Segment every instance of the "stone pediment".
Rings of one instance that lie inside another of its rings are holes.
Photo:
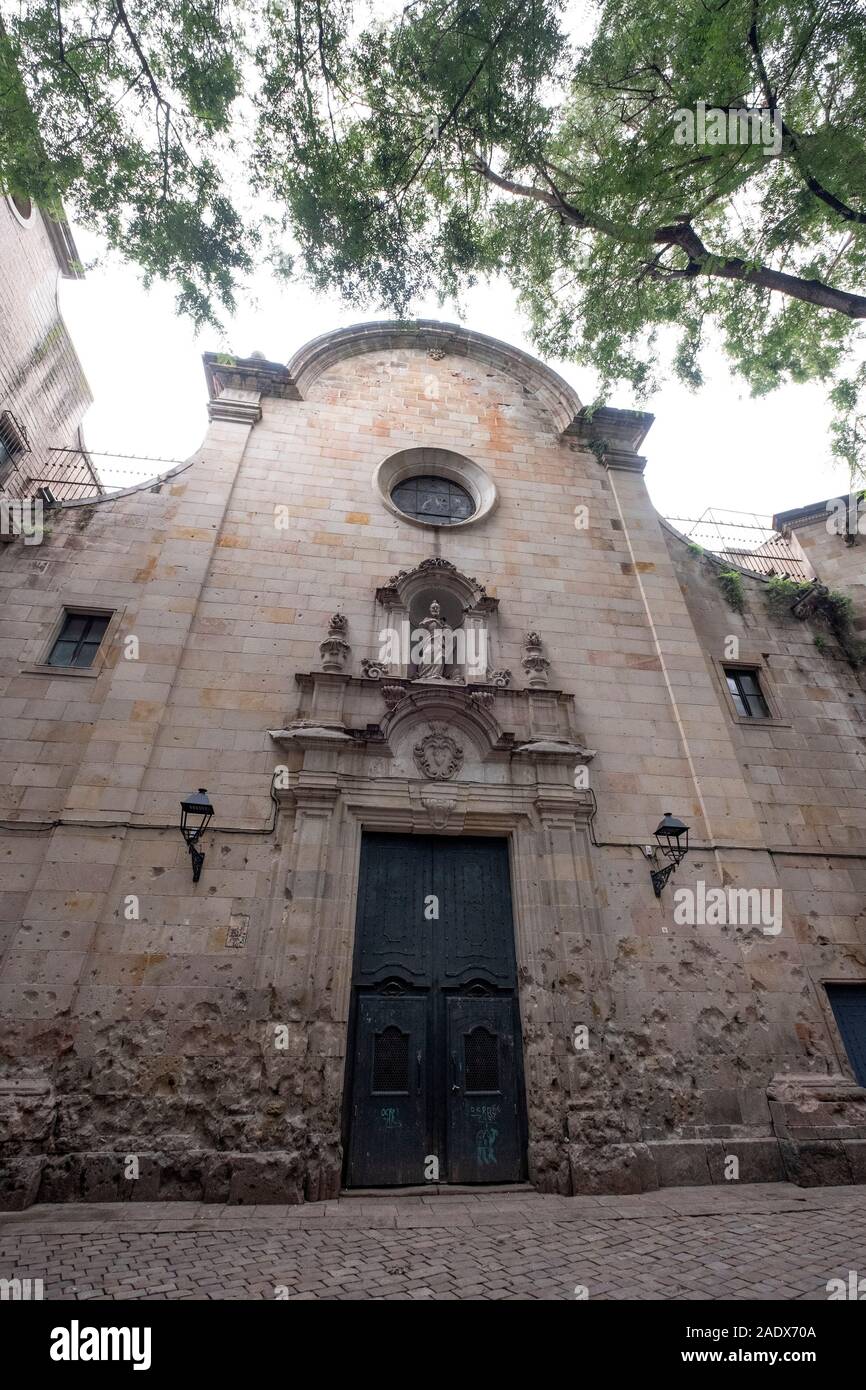
[[[498,606],[498,600],[488,594],[484,585],[474,577],[463,574],[453,563],[439,556],[433,556],[425,559],[412,569],[399,571],[376,590],[376,599],[387,608],[402,607],[408,608],[416,593],[429,587],[431,582],[440,584],[458,597],[463,608],[479,612],[494,612]]]

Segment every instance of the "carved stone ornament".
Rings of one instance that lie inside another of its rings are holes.
[[[442,571],[456,573],[456,566],[451,562],[439,556],[424,559],[414,570],[400,570],[388,580],[389,586],[396,586],[402,580],[413,574],[435,571]]]
[[[447,725],[431,722],[429,726],[430,731],[413,749],[415,764],[426,778],[436,781],[446,781],[452,779],[461,770],[464,760],[464,750],[447,731]]]
[[[509,669],[497,670],[488,669],[486,676],[487,682],[498,688],[504,688],[508,687],[512,679],[512,673]]]
[[[379,680],[388,675],[388,663],[367,658],[363,658],[361,664],[364,676],[369,679]]]
[[[443,797],[436,794],[422,794],[421,800],[429,815],[433,827],[437,829],[443,829],[446,825],[451,814],[455,809],[457,805],[456,799]]]
[[[388,709],[393,710],[407,694],[406,690],[402,685],[394,683],[387,683],[381,686],[382,694]]]
[[[320,645],[320,651],[322,658],[322,669],[327,672],[340,673],[344,671],[351,648],[345,636],[348,626],[347,618],[342,614],[336,613],[330,620],[328,634],[324,641]]]
[[[432,347],[427,350],[428,357],[435,361],[441,361],[446,355],[445,351],[442,348]]]
[[[415,575],[426,575],[440,573],[459,575],[457,567],[451,562],[439,556],[425,558],[414,570],[401,570],[391,577],[388,582],[388,587],[393,588],[399,585],[401,581]],[[479,597],[486,597],[486,588],[472,576],[462,576],[466,583],[474,588]]]
[[[522,665],[526,674],[530,688],[544,688],[548,686],[550,661],[542,653],[542,640],[537,632],[529,632],[524,639],[524,647],[525,655],[522,661]]]
[[[487,690],[470,692],[467,697],[467,703],[479,710],[485,710],[491,708],[495,699],[494,692]]]

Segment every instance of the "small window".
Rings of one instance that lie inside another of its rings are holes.
[[[757,670],[734,668],[725,668],[725,674],[729,691],[738,715],[745,718],[771,718],[771,712],[761,689]]]
[[[86,668],[92,665],[109,623],[109,615],[67,612],[60,632],[48,656],[47,665],[57,667]]]

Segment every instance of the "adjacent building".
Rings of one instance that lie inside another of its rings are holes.
[[[0,454],[0,503],[30,498],[61,499],[90,496],[101,489],[81,436],[81,421],[93,399],[63,320],[58,303],[59,278],[81,278],[83,272],[69,226],[63,216],[53,217],[22,195],[0,196]],[[21,530],[5,518],[0,528],[0,542]]]

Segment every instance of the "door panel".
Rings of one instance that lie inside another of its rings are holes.
[[[522,1153],[518,1077],[515,1055],[514,1001],[510,998],[489,997],[471,998],[457,996],[446,999],[449,1076],[447,1108],[448,1127],[447,1140],[449,1180],[462,1183],[518,1181],[522,1175]]]
[[[513,987],[515,970],[513,933],[507,844],[503,841],[467,838],[443,841],[447,848],[434,852],[434,870],[442,922],[441,943],[443,950],[440,983],[447,986],[466,980],[480,977],[505,988]]]
[[[507,844],[493,839],[370,834],[362,839],[346,1101],[347,1185],[416,1185],[430,1180],[428,1157],[436,1157],[440,1181],[497,1182],[519,1180],[524,1174],[525,1123],[522,1084],[522,1065]]]
[[[358,898],[358,941],[356,977],[360,980],[370,981],[388,974],[395,975],[419,985],[431,984],[433,938],[423,912],[424,900],[433,890],[431,886],[432,861],[429,840],[417,835],[376,835],[364,836]]]
[[[427,1069],[427,1000],[419,995],[390,998],[375,995],[361,995],[358,1005],[348,1182],[353,1186],[410,1185],[423,1181],[428,1131]]]
[[[839,1030],[856,1078],[860,1085],[866,1087],[866,985],[826,985],[827,990]]]

